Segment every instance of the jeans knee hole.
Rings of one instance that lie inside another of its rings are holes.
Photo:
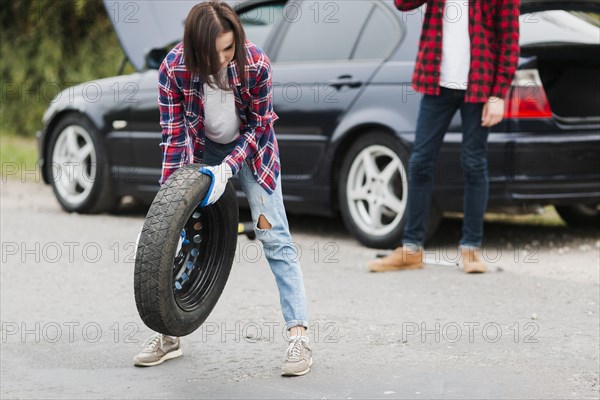
[[[261,214],[258,219],[257,226],[258,229],[263,230],[271,230],[272,228],[272,226],[265,216],[262,214]]]

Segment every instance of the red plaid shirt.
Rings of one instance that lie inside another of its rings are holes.
[[[278,118],[272,107],[272,78],[270,61],[262,50],[247,40],[246,45],[247,58],[246,75],[246,83],[243,87],[240,81],[237,63],[233,60],[228,67],[229,83],[233,90],[237,112],[241,120],[240,137],[233,152],[224,159],[235,175],[240,170],[245,160],[250,167],[257,181],[268,193],[273,193],[280,172],[279,151],[273,128],[274,121]],[[159,184],[163,184],[173,172],[185,164],[202,162],[205,143],[204,98],[203,84],[196,75],[192,75],[185,67],[183,43],[179,43],[168,53],[159,70],[159,104],[163,154],[162,175]]]
[[[471,42],[471,56],[468,86],[465,96],[465,102],[486,102],[491,95],[504,99],[512,82],[519,56],[519,0],[469,0],[469,31]],[[413,88],[419,92],[432,95],[439,95],[440,70],[442,54],[442,34],[445,0],[395,0],[395,5],[399,10],[406,11],[416,8],[426,3],[427,7],[423,25],[416,64],[413,76]]]

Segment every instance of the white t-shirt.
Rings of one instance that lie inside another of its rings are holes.
[[[470,48],[469,23],[469,15],[468,0],[446,0],[443,22],[443,29],[442,56],[440,76],[440,86],[455,89],[466,90],[468,85],[468,78],[470,67],[470,61],[471,55]]]
[[[241,121],[237,114],[235,103],[235,97],[232,90],[225,91],[217,87],[213,88],[204,83],[204,95],[205,133],[206,137],[214,142],[225,144],[232,142],[240,137],[239,129]],[[226,67],[221,73],[227,73]]]

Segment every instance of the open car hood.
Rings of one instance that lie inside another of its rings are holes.
[[[113,25],[124,52],[135,69],[139,71],[145,69],[145,53],[154,48],[161,48],[182,38],[185,19],[190,9],[203,0],[161,0],[145,1],[103,0],[109,17]],[[600,7],[600,0],[521,0],[521,12],[541,11],[547,9],[559,9],[570,10],[585,9],[589,11],[597,11]],[[232,6],[244,7],[244,1],[234,0],[222,0]],[[257,0],[250,0],[255,4]]]
[[[190,9],[201,1],[197,0],[172,0],[150,1],[138,1],[104,0],[104,4],[109,18],[113,25],[121,45],[127,57],[136,70],[140,71],[145,68],[145,55],[150,49],[163,47],[182,38],[185,19]],[[232,6],[240,1],[224,1]]]

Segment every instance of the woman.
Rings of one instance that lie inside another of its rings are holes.
[[[173,48],[162,63],[159,73],[159,101],[163,156],[161,184],[178,168],[185,164],[202,162],[209,165],[200,171],[213,178],[213,187],[202,201],[202,205],[213,204],[223,193],[228,179],[237,173],[249,203],[257,237],[269,251],[265,253],[279,289],[281,307],[290,338],[282,370],[282,375],[302,375],[308,372],[312,363],[311,351],[306,333],[308,326],[303,278],[295,248],[292,243],[281,193],[279,153],[272,123],[277,119],[272,106],[272,85],[270,61],[264,52],[246,39],[243,28],[235,12],[225,3],[211,1],[194,6],[186,19],[183,41]],[[181,355],[180,338],[156,334],[149,342],[146,348],[134,358],[134,365],[151,366]]]

